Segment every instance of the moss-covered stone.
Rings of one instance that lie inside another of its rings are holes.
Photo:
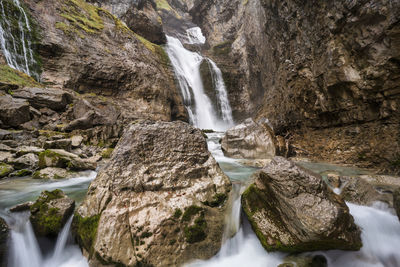
[[[186,226],[184,230],[185,237],[187,242],[190,243],[194,243],[202,241],[207,237],[206,231],[207,225],[206,221],[204,217],[204,213],[200,213],[202,214],[197,218],[195,220],[193,225]]]
[[[52,166],[56,167],[65,168],[69,166],[70,165],[70,161],[66,158],[58,153],[55,152],[51,150],[46,150],[40,153],[39,154],[39,168],[52,167]]]
[[[12,171],[13,173],[14,169],[12,166],[5,163],[0,163],[0,178],[1,178],[8,176]]]
[[[12,175],[15,176],[20,177],[27,176],[32,174],[32,171],[27,169],[23,169],[19,170],[13,173]]]
[[[201,207],[193,205],[192,205],[187,208],[186,208],[184,213],[183,214],[182,218],[182,222],[185,222],[190,221],[193,216],[197,214],[203,210]]]
[[[212,200],[204,202],[205,205],[212,207],[217,207],[223,204],[227,198],[227,195],[223,193],[219,193],[214,195]]]
[[[77,213],[76,212],[73,221],[73,230],[76,236],[78,242],[81,247],[82,247],[91,254],[93,253],[93,245],[96,238],[99,220],[101,215],[100,214],[90,217],[83,217],[81,216]]]
[[[176,209],[173,215],[174,218],[179,219],[181,217],[182,213],[181,209]]]
[[[103,150],[101,155],[103,159],[104,158],[110,158],[112,153],[114,150],[114,148],[107,148]]]
[[[61,190],[57,189],[53,191],[43,191],[39,197],[35,202],[30,208],[31,213],[30,220],[35,231],[35,233],[41,236],[46,236],[55,237],[60,231],[65,223],[72,213],[75,206],[75,202],[67,197]]]

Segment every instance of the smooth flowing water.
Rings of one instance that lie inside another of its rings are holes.
[[[6,180],[0,182],[0,214],[7,222],[11,229],[11,239],[9,244],[8,267],[84,267],[88,266],[86,258],[84,258],[79,247],[73,241],[70,235],[70,228],[72,221],[72,216],[67,222],[58,236],[56,241],[49,240],[44,238],[38,240],[35,235],[29,220],[29,212],[9,213],[8,209],[13,206],[28,201],[35,200],[43,190],[48,190],[61,189],[70,197],[79,203],[85,195],[90,182],[95,178],[97,172],[87,172],[80,177],[60,180],[56,181],[36,180],[31,178],[21,178]]]
[[[241,165],[237,160],[225,157],[222,152],[219,141],[224,133],[210,133],[208,140],[208,147],[224,171],[233,182],[233,199],[232,211],[227,221],[225,234],[228,234],[219,253],[210,260],[193,262],[187,266],[206,267],[215,266],[222,267],[226,266],[233,267],[251,266],[260,267],[275,267],[284,262],[287,254],[283,253],[269,253],[264,250],[241,211],[240,202],[240,194],[251,181],[250,176],[256,169]],[[339,267],[391,267],[400,266],[400,254],[398,250],[400,243],[400,221],[387,206],[381,203],[377,203],[372,207],[361,206],[347,203],[357,225],[361,227],[363,247],[360,251],[347,251],[333,250],[299,254],[303,256],[324,255],[328,262],[328,266]],[[332,165],[307,163],[309,168],[322,173],[333,166],[339,172],[360,172],[354,169],[336,167]],[[232,236],[232,232],[237,233]]]
[[[185,106],[187,110],[191,124],[199,128],[206,129],[225,130],[233,126],[232,112],[230,106],[226,90],[221,71],[213,61],[204,57],[198,53],[187,50],[183,45],[180,40],[171,36],[167,36],[167,40],[166,51],[171,61],[175,74],[177,80],[180,87]],[[212,101],[205,93],[200,71],[200,65],[206,59],[211,65],[211,71],[213,78],[213,83],[216,94],[216,103],[213,105]],[[202,34],[200,28],[197,27],[187,30],[188,39],[190,44],[201,44],[205,42],[205,38]],[[220,112],[214,109],[215,106],[219,107]]]
[[[6,2],[0,1],[0,47],[7,63],[11,67],[20,71],[24,72],[38,80],[39,78],[38,74],[33,70],[37,64],[33,54],[32,44],[31,40],[32,36],[31,28],[31,24],[26,13],[19,0],[14,0],[11,2]],[[12,4],[15,6],[5,8],[5,4],[9,5]],[[18,24],[17,28],[15,24]]]

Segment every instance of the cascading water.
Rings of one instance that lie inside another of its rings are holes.
[[[13,0],[3,1],[0,1],[1,16],[0,19],[0,47],[7,63],[11,67],[17,70],[24,72],[38,80],[40,75],[35,70],[37,67],[37,63],[34,57],[32,46],[32,33],[31,24],[26,13],[19,0]]]
[[[229,103],[226,90],[221,71],[213,61],[205,58],[198,53],[186,50],[179,39],[167,35],[167,42],[166,51],[168,54],[175,72],[181,91],[185,105],[189,115],[190,122],[198,128],[220,130],[225,130],[233,125],[232,112]],[[218,112],[214,108],[212,102],[209,97],[205,94],[202,80],[200,72],[200,66],[203,60],[207,60],[211,65],[214,87],[217,97],[217,105],[221,111],[221,116],[218,116]],[[205,42],[205,38],[202,34],[200,28],[196,27],[188,30],[187,35],[190,44],[201,44]]]

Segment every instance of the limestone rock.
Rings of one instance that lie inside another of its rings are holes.
[[[267,159],[275,156],[274,136],[272,130],[265,124],[256,123],[253,119],[249,118],[242,123],[228,130],[222,139],[221,144],[221,148],[226,156],[235,158],[254,159]]]
[[[63,168],[67,168],[71,170],[77,171],[82,170],[94,170],[96,166],[92,164],[85,161],[74,154],[61,149],[49,149],[39,154],[39,168],[54,167]]]
[[[0,163],[0,179],[5,177],[14,171],[14,168],[12,166],[5,163]]]
[[[13,97],[20,98],[27,100],[34,108],[39,109],[45,107],[49,108],[56,111],[63,111],[67,104],[71,103],[73,98],[71,94],[59,89],[53,88],[30,88],[26,87],[13,91]]]
[[[32,146],[19,146],[16,150],[16,154],[18,157],[30,153],[39,154],[39,153],[44,151],[44,149],[38,147]]]
[[[74,210],[75,206],[75,201],[66,196],[61,190],[57,189],[53,191],[43,191],[39,197],[35,202],[30,208],[31,213],[30,220],[32,224],[34,230],[37,235],[44,236],[55,237],[61,230],[64,225],[72,214]]]
[[[4,219],[3,220],[0,216],[0,265],[3,266],[3,263],[5,267],[6,265],[6,258],[8,249],[8,241],[10,234],[10,230]]]
[[[46,149],[62,149],[68,151],[72,150],[71,149],[71,145],[72,143],[71,139],[57,139],[59,140],[46,141],[44,144],[43,148]]]
[[[19,170],[24,169],[35,169],[38,167],[39,159],[37,155],[32,153],[29,153],[15,159],[9,160],[9,164],[13,165],[15,169]]]
[[[1,151],[0,152],[0,162],[8,162],[9,159],[10,161],[13,157],[13,154],[9,152]]]
[[[71,143],[72,147],[76,148],[80,146],[83,140],[83,137],[79,135],[75,135],[71,137]]]
[[[73,174],[75,173],[66,170],[66,169],[54,167],[48,167],[34,172],[32,177],[35,179],[58,179],[69,178],[75,175]]]
[[[133,266],[145,263],[154,266],[177,266],[196,258],[205,259],[211,257],[220,249],[223,230],[224,213],[226,209],[226,200],[232,185],[207,149],[207,145],[201,131],[183,122],[155,122],[143,121],[131,125],[125,132],[114,151],[110,160],[101,170],[89,188],[86,198],[75,214],[74,221],[74,228],[81,246],[90,253],[90,266],[97,266],[96,261],[117,263],[129,266]]]
[[[265,249],[272,251],[276,250],[290,252],[297,252],[334,249],[357,250],[362,246],[360,234],[360,229],[356,226],[347,206],[344,201],[330,190],[319,175],[312,173],[290,161],[281,157],[275,157],[271,163],[267,165],[255,175],[255,182],[242,194],[242,206],[255,232]]]
[[[30,207],[35,203],[31,201],[27,201],[29,202],[22,203],[14,206],[9,209],[10,212],[18,212],[30,210]]]
[[[31,120],[31,116],[28,102],[22,99],[18,99],[14,98],[7,94],[5,95],[0,95],[0,119],[5,126],[12,127],[16,127],[22,124]]]

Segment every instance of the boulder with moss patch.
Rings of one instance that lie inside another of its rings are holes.
[[[37,155],[32,153],[27,153],[29,154],[24,154],[24,155],[15,159],[9,160],[9,164],[13,165],[15,169],[19,170],[24,169],[37,169],[39,160]]]
[[[32,224],[34,230],[37,235],[44,236],[53,237],[57,236],[68,219],[73,213],[75,206],[75,201],[66,196],[61,190],[57,189],[53,191],[43,191],[39,197],[35,202],[30,208],[31,213],[30,220]]]
[[[52,167],[48,167],[37,171],[33,173],[33,178],[36,179],[61,179],[73,177],[75,173],[62,168]]]
[[[14,168],[12,166],[5,163],[0,163],[0,178],[6,177],[7,176],[14,171]]]
[[[177,266],[194,259],[206,259],[217,253],[221,245],[224,226],[224,217],[231,184],[228,178],[221,170],[208,150],[206,141],[201,131],[184,122],[158,122],[142,121],[131,125],[126,131],[112,154],[110,161],[100,172],[90,186],[85,200],[77,210],[75,228],[81,246],[88,252],[90,265],[95,266],[99,262],[104,265],[116,263],[127,266],[135,266],[144,261],[153,266]]]
[[[282,157],[275,157],[271,162],[255,175],[255,182],[242,194],[242,205],[254,231],[265,249],[269,251],[301,252],[307,251],[337,249],[350,250],[359,250],[362,246],[360,234],[360,229],[356,226],[347,206],[343,200],[329,189],[320,176],[309,171]]]
[[[94,170],[96,165],[85,161],[76,155],[61,149],[47,149],[39,154],[39,168],[54,167],[63,168],[67,168],[71,170],[77,171],[84,170]]]

